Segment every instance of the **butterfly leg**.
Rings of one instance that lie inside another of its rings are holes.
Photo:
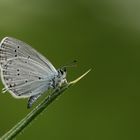
[[[27,108],[31,108],[33,104],[42,94],[36,94],[38,95],[31,96],[28,101]]]

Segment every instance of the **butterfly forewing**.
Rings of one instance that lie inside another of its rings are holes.
[[[57,70],[54,67],[50,62],[49,60],[44,57],[44,56],[39,53],[34,49],[32,48],[27,44],[21,41],[14,38],[9,37],[5,37],[1,42],[0,47],[0,64],[2,68],[5,64],[6,64],[8,60],[14,59],[19,57],[28,58],[26,59],[31,59],[37,62],[41,65],[42,65],[52,72],[53,73],[57,74]]]

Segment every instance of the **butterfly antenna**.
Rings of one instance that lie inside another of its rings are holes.
[[[75,60],[69,64],[64,65],[62,68],[72,67],[76,67],[77,65],[76,66],[77,60]]]

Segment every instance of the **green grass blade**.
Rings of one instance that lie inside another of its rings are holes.
[[[10,140],[17,136],[24,128],[28,126],[28,124],[32,122],[44,109],[46,109],[49,104],[51,104],[51,102],[52,102],[67,89],[71,86],[75,84],[80,80],[88,73],[89,73],[91,69],[89,70],[85,73],[75,80],[63,86],[58,90],[56,90],[48,96],[28,114],[19,122],[11,129],[0,138],[0,140]]]

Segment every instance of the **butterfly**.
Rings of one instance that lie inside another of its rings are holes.
[[[27,44],[17,39],[10,37],[6,37],[1,41],[0,46],[0,61],[1,75],[2,83],[4,84],[5,88],[3,88],[3,92],[4,94],[7,90],[13,97],[18,98],[29,98],[28,101],[27,108],[31,108],[32,104],[46,91],[50,89],[56,89],[56,88],[61,86],[63,83],[67,83],[66,76],[66,67],[63,67],[57,70],[55,68],[47,58],[46,58],[30,46]]]

